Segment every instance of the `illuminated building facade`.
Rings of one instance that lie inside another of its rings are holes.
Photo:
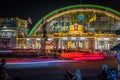
[[[119,43],[119,36],[115,34],[115,31],[120,29],[120,12],[117,11],[110,8],[96,5],[82,4],[80,5],[69,6],[67,7],[61,8],[52,12],[41,19],[38,22],[33,28],[29,34],[32,35],[41,36],[41,37],[43,36],[42,32],[46,31],[45,34],[47,36],[51,43],[49,45],[49,50],[50,48],[65,49],[75,49],[79,48],[86,49],[93,49],[108,50],[113,46]],[[44,29],[45,27],[45,30]]]
[[[22,37],[27,35],[28,33],[27,24],[27,20],[24,20],[16,17],[14,18],[0,18],[0,49],[12,49],[17,47],[18,39],[18,37]]]
[[[120,12],[117,11],[110,8],[96,5],[81,4],[81,5],[68,6],[68,7],[61,8],[52,12],[41,19],[39,20],[30,32],[31,33],[27,34],[28,29],[27,28],[27,23],[25,27],[20,26],[20,28],[15,28],[16,30],[15,34],[15,39],[14,39],[16,43],[11,45],[15,47],[15,48],[30,49],[30,48],[35,49],[42,49],[45,45],[45,49],[49,51],[56,49],[62,49],[60,50],[69,49],[83,49],[87,50],[91,49],[108,50],[113,46],[119,43],[120,37],[119,39],[119,35],[117,35],[116,36],[115,31],[120,29]],[[44,45],[43,46],[43,42],[46,44]],[[46,38],[48,40],[43,40]],[[2,34],[2,30],[1,32],[0,34]]]

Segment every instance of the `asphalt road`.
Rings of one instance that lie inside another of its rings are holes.
[[[104,60],[96,61],[81,61],[75,60],[77,61],[71,60],[61,60],[57,59],[49,60],[45,60],[33,62],[29,62],[13,63],[7,63],[5,67],[6,67],[7,71],[12,78],[15,76],[17,76],[21,79],[19,80],[62,80],[62,79],[64,75],[66,70],[71,70],[73,72],[76,70],[74,69],[79,69],[81,71],[82,75],[82,79],[85,80],[97,80],[97,76],[101,69],[104,64],[108,64],[110,67],[118,69],[117,68],[117,59],[114,59],[116,58],[110,56],[110,57],[105,58]]]

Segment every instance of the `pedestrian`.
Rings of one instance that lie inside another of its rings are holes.
[[[10,80],[11,79],[9,75],[5,70],[1,69],[0,72],[0,80]]]
[[[108,80],[107,76],[108,78],[108,76],[106,71],[104,70],[103,69],[99,75],[98,73],[98,80]]]
[[[117,58],[117,56],[118,52],[116,51],[114,51],[114,57]]]
[[[0,69],[4,69],[5,70],[6,59],[1,59]]]
[[[111,68],[108,72],[109,78],[108,76],[108,80],[117,80],[117,71],[113,68]]]
[[[63,79],[64,80],[74,80],[74,75],[71,71],[67,70],[65,73],[65,75]]]
[[[100,74],[98,74],[98,80],[108,80],[108,78],[109,74],[108,76],[109,66],[106,64],[104,64],[102,68],[102,72],[101,70]]]
[[[104,64],[102,68],[102,70],[106,71],[107,72],[109,70],[109,66],[106,64]]]
[[[7,59],[3,59],[1,60],[0,71],[0,80],[10,80],[10,77],[5,68],[6,60]]]
[[[76,69],[75,72],[75,80],[82,80],[82,78],[80,70]]]

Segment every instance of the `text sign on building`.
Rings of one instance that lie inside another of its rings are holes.
[[[76,23],[74,26],[74,30],[78,30],[78,25]]]

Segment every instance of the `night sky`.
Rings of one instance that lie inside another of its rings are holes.
[[[49,13],[57,9],[67,6],[79,4],[94,4],[103,6],[112,8],[116,10],[120,11],[120,0],[14,0],[16,1],[10,0],[1,0],[0,3],[0,17],[18,17],[26,19],[29,17],[31,17],[31,18],[33,22],[32,26],[41,18],[48,14]]]

